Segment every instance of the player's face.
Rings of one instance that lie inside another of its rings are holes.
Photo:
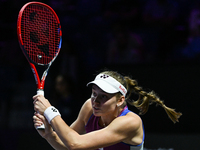
[[[99,86],[93,85],[92,88],[91,101],[93,110],[93,114],[96,116],[102,116],[111,114],[115,112],[117,105],[117,99],[115,95],[117,94],[110,94],[105,92],[98,87]]]

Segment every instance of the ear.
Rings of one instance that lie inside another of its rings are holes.
[[[117,103],[117,107],[121,107],[119,106],[123,105],[124,101],[125,101],[125,97],[123,96],[122,96],[118,99]]]

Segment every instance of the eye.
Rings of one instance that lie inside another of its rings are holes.
[[[92,91],[92,96],[95,97],[97,96],[97,93],[93,92]]]
[[[107,99],[108,97],[108,96],[103,94],[101,97],[103,99]]]

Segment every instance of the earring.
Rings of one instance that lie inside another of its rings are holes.
[[[117,107],[121,106],[119,105],[121,104],[117,104]]]

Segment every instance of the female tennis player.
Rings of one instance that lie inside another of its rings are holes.
[[[142,120],[138,115],[128,109],[127,102],[132,105],[133,105],[139,109],[141,114],[145,114],[147,111],[150,104],[154,102],[163,107],[171,120],[175,123],[182,114],[175,112],[175,110],[165,106],[165,105],[156,95],[153,91],[149,92],[144,91],[142,87],[138,86],[137,81],[127,76],[123,76],[116,72],[110,71],[104,71],[96,76],[95,80],[86,85],[91,85],[92,89],[91,97],[84,103],[76,120],[69,126],[64,122],[58,110],[50,104],[48,100],[41,95],[33,96],[35,111],[40,113],[35,113],[33,117],[35,129],[36,127],[44,123],[45,127],[45,130],[37,130],[42,137],[46,139],[53,148],[59,150],[64,150],[68,149],[73,150],[83,149],[88,150],[92,149],[107,150],[143,150],[144,140],[145,135]],[[132,93],[139,94],[139,99],[135,101],[130,99]]]

